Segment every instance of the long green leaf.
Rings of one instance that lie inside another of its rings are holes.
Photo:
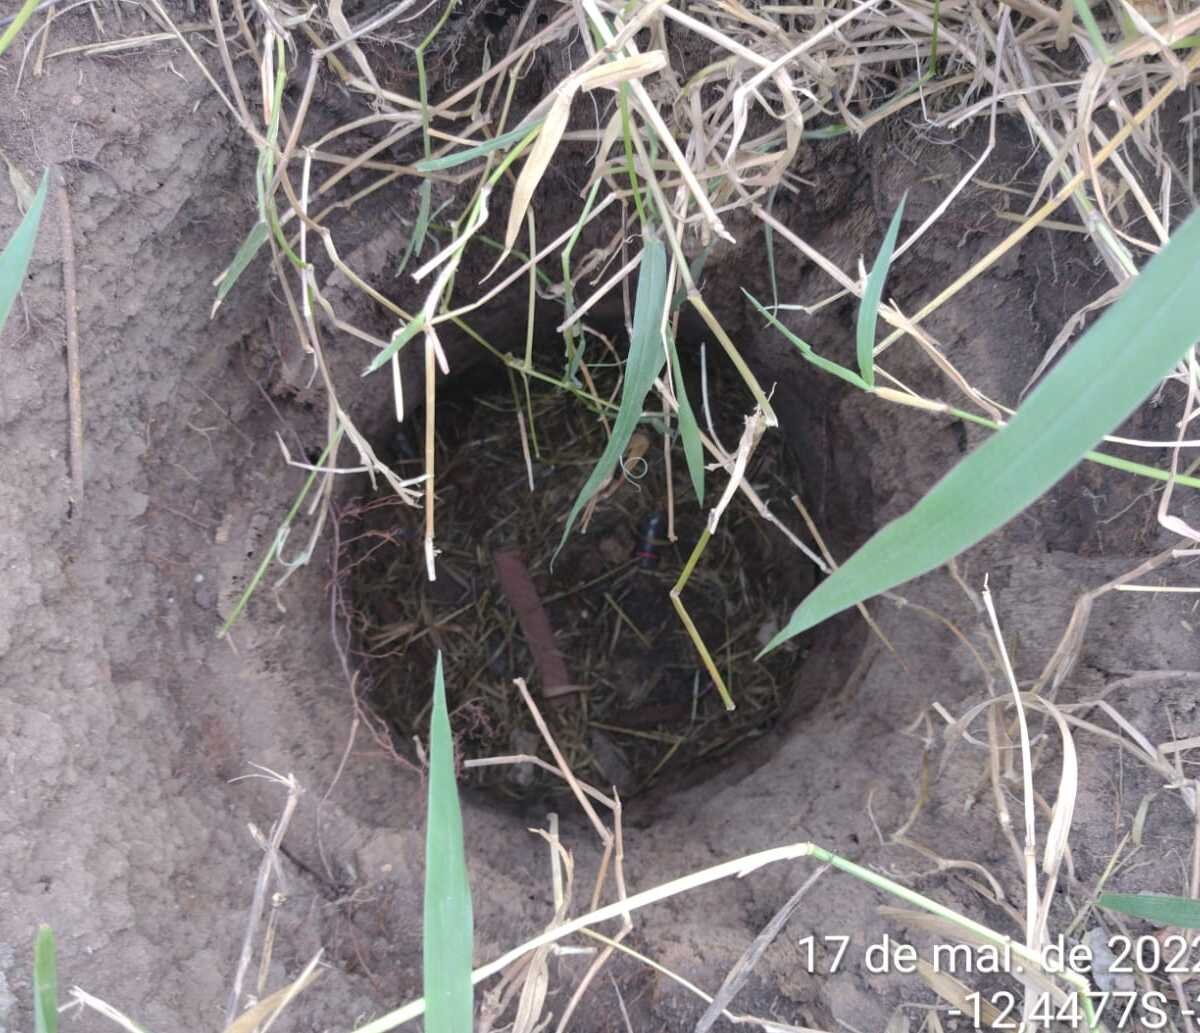
[[[393,335],[388,345],[378,353],[366,368],[361,376],[365,376],[377,370],[414,337],[416,333],[423,329],[426,321],[425,312],[420,312],[403,327]]]
[[[420,256],[428,230],[431,216],[432,194],[431,182],[426,179],[421,182],[419,189],[419,200],[418,213],[410,236],[396,272],[397,277],[403,273],[411,258]]]
[[[816,353],[810,344],[788,330],[776,316],[743,288],[743,292],[760,313],[793,344],[797,347],[805,359],[822,370],[838,377],[862,390],[869,390],[868,385],[862,377],[845,367]]]
[[[1111,63],[1113,56],[1094,15],[1093,15],[1087,0],[1074,0],[1074,6],[1093,46],[1096,50],[1105,64]]]
[[[423,939],[423,983],[426,1033],[471,1033],[473,1026],[473,990],[472,981],[473,931],[472,906],[464,846],[462,821],[455,777],[452,740],[445,693],[441,652],[437,656],[430,734],[430,760],[427,825]]]
[[[598,178],[594,182],[568,241],[562,250],[561,259],[563,293],[562,302],[564,320],[569,321],[575,310],[574,288],[571,267],[571,256],[591,212],[602,180]],[[586,339],[581,327],[573,325],[563,332],[567,361],[564,379],[578,386],[578,370],[586,349]]]
[[[0,35],[0,55],[2,55],[35,11],[39,0],[25,0],[25,2],[6,29]]]
[[[254,224],[229,265],[223,272],[218,280],[216,296],[212,312],[214,315],[217,309],[236,283],[238,279],[266,242],[269,235],[269,227],[265,221],[260,220]]]
[[[56,954],[54,937],[50,926],[42,923],[35,938],[33,984],[35,1033],[57,1033],[58,1027]]]
[[[775,263],[774,238],[774,231],[771,223],[768,221],[764,223],[764,234],[765,254],[771,286],[772,303],[771,312],[777,312],[779,307],[779,300],[778,281]],[[777,184],[769,190],[766,203],[766,209],[768,216],[773,215],[773,208],[778,188]]]
[[[703,449],[699,426],[690,403],[685,387],[683,373],[674,336],[669,336],[668,341],[675,389],[677,397],[679,430],[689,474],[699,503],[703,505],[705,475]]]
[[[1200,335],[1200,215],[1192,215],[1128,287],[1122,298],[1093,326],[1030,395],[1009,423],[961,462],[908,513],[883,528],[802,602],[784,629],[768,644],[768,650],[844,609],[939,566],[1007,522],[1061,479],[1095,443],[1117,426],[1144,400]]]
[[[857,323],[857,356],[861,375],[868,389],[874,388],[874,350],[877,323],[883,288],[896,242],[907,195],[901,199],[892,219],[873,267],[867,278],[859,308]]]
[[[24,280],[35,242],[47,190],[49,175],[48,170],[43,176],[33,202],[0,256],[0,330],[4,326]]]
[[[1101,895],[1098,902],[1101,907],[1146,920],[1160,926],[1200,929],[1200,901],[1187,897],[1141,894],[1120,894],[1106,893]]]
[[[826,126],[804,131],[801,139],[808,140],[823,140],[837,138],[852,133],[851,127],[839,122]]]
[[[1146,893],[1101,893],[1099,903],[1100,907],[1145,919],[1156,925],[1177,926],[1181,929],[1200,929],[1200,901],[1188,896],[1170,896]]]
[[[579,513],[603,484],[623,454],[640,419],[646,395],[665,364],[666,357],[660,330],[666,299],[667,262],[665,246],[658,239],[647,239],[640,267],[635,303],[633,332],[627,360],[620,404],[606,448],[570,510],[555,557],[564,544]]]
[[[421,173],[439,172],[464,164],[523,139],[535,126],[540,126],[543,120],[539,120],[527,125],[523,125],[504,133],[480,144],[436,158],[423,159],[414,165],[414,171]]]

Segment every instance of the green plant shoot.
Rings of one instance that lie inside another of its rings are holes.
[[[473,1026],[473,995],[472,978],[473,928],[472,906],[464,846],[462,821],[455,777],[453,747],[445,693],[442,659],[440,651],[436,663],[433,706],[431,714],[423,939],[423,977],[427,1033],[471,1033]]]

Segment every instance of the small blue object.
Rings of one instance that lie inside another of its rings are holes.
[[[644,570],[652,570],[657,566],[658,558],[654,550],[659,541],[663,531],[666,519],[664,513],[656,511],[646,515],[639,524],[637,541],[633,556],[638,559],[640,568]]]

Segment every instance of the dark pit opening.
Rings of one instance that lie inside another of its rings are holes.
[[[756,656],[814,582],[815,568],[738,493],[734,497],[680,596],[737,707],[728,711],[669,596],[729,478],[723,470],[707,470],[703,507],[699,505],[674,422],[668,471],[659,399],[653,394],[615,476],[563,541],[564,520],[605,448],[615,411],[547,381],[522,377],[496,360],[479,361],[440,388],[437,415],[437,581],[425,574],[423,512],[364,486],[341,514],[342,568],[349,576],[355,646],[367,675],[366,701],[391,728],[401,753],[426,736],[435,656],[442,652],[447,693],[462,759],[528,754],[552,759],[512,680],[523,677],[575,775],[603,789],[615,786],[626,800],[666,783],[691,783],[716,773],[805,705],[794,698],[804,643],[790,642],[760,660]],[[734,370],[709,353],[703,378],[696,347],[679,351],[696,359],[683,376],[699,425],[734,453],[754,401]],[[780,433],[766,433],[753,453],[745,478],[790,526],[801,526],[790,498],[800,481],[796,460]],[[566,791],[560,779],[528,763],[468,768],[465,782],[512,800],[532,800]],[[547,619],[565,670],[549,680],[530,647],[515,607],[529,606],[529,586]],[[614,353],[595,348],[573,382],[579,391],[619,401],[622,371]],[[380,455],[405,477],[421,471],[419,412],[381,444]],[[562,369],[561,347],[536,358],[538,370]]]

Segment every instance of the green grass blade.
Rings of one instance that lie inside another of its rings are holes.
[[[227,618],[217,633],[217,638],[223,638],[230,630],[248,604],[271,564],[278,557],[283,544],[309,492],[317,480],[319,470],[330,456],[343,434],[343,428],[339,427],[313,466],[317,468],[310,471],[301,489],[280,526],[276,531],[249,582]]]
[[[473,1026],[473,988],[472,984],[473,916],[454,766],[453,747],[445,693],[441,652],[437,656],[430,734],[430,760],[426,848],[426,867],[423,927],[423,969],[426,1033],[471,1033]]]
[[[798,348],[805,359],[819,368],[840,378],[861,390],[869,390],[868,385],[862,377],[837,363],[818,355],[808,343],[791,332],[766,308],[755,298],[743,289],[745,295],[771,325],[777,329],[792,343]]]
[[[33,982],[35,1033],[57,1033],[58,1027],[56,954],[54,936],[49,925],[43,924],[39,927],[35,942]]]
[[[436,22],[414,51],[418,80],[418,95],[421,117],[424,160],[432,160],[432,142],[430,130],[431,117],[428,96],[428,85],[425,61],[425,52],[442,30],[459,0],[448,0]],[[432,206],[432,189],[430,181],[426,179],[421,182],[419,190],[419,209],[414,229],[395,275],[401,275],[412,257],[420,257],[429,225]]]
[[[17,296],[22,286],[33,250],[47,190],[49,172],[43,176],[32,204],[0,255],[0,330],[4,326]]]
[[[569,320],[575,310],[574,288],[571,270],[571,256],[591,212],[602,181],[598,178],[593,184],[570,237],[562,252],[561,259],[563,293],[562,300],[564,320]],[[567,360],[564,379],[578,385],[578,371],[586,346],[585,335],[580,327],[572,326],[563,333]]]
[[[432,207],[432,188],[429,180],[423,180],[419,188],[419,200],[418,213],[415,220],[413,230],[407,242],[405,250],[398,265],[396,272],[397,277],[402,274],[413,257],[418,257],[424,245],[424,241],[429,229]]]
[[[699,503],[703,505],[705,472],[703,449],[699,426],[687,394],[676,343],[672,335],[668,340],[674,385],[678,404],[678,418],[680,434],[689,474]]]
[[[634,159],[634,146],[632,140],[633,127],[630,114],[628,99],[630,93],[628,83],[622,83],[618,89],[617,98],[622,121],[622,135],[627,172],[638,218],[638,225],[647,226],[646,211],[636,169],[636,163]]]
[[[764,235],[765,252],[771,286],[772,302],[771,312],[777,312],[779,308],[779,302],[778,281],[775,264],[774,235],[773,226],[767,221],[764,225],[765,237]],[[766,209],[768,216],[773,215],[773,208],[776,197],[778,186],[773,186],[767,194]]]
[[[420,312],[396,333],[392,337],[388,345],[378,353],[371,363],[363,370],[363,377],[377,370],[386,363],[418,333],[424,328],[426,318],[424,312]]]
[[[1074,0],[1075,9],[1086,31],[1090,41],[1105,64],[1111,63],[1113,58],[1112,52],[1108,46],[1087,0]]]
[[[1096,451],[1088,451],[1084,456],[1084,460],[1161,482],[1172,480],[1178,485],[1200,490],[1200,478],[1183,474],[1176,473],[1131,460]],[[954,408],[950,408],[946,411],[955,418],[997,431],[1003,426],[992,420],[977,414]]]
[[[539,120],[501,134],[483,143],[436,158],[423,159],[415,164],[414,171],[421,173],[427,173],[444,171],[464,164],[521,140],[536,126],[540,126],[544,120]]]
[[[853,131],[843,123],[834,123],[834,124],[810,130],[805,130],[802,134],[802,140],[824,140],[837,138],[843,136],[848,135]]]
[[[1067,474],[1092,446],[1126,418],[1143,401],[1200,336],[1200,215],[1191,216],[1130,284],[1123,296],[1081,339],[1031,394],[1007,425],[951,470],[909,513],[884,527],[802,602],[785,628],[768,644],[768,650],[846,608],[939,566],[1010,520]]]
[[[645,398],[666,362],[660,330],[666,299],[667,271],[666,248],[660,240],[648,238],[640,266],[634,310],[634,322],[620,404],[606,448],[570,510],[555,557],[564,544],[579,513],[604,482],[621,457],[641,417]]]
[[[35,11],[39,0],[26,0],[23,5],[7,28],[0,35],[0,55],[2,55]]]
[[[1101,895],[1098,902],[1101,907],[1146,920],[1158,926],[1200,929],[1200,900],[1185,897],[1143,894],[1120,894],[1106,893]]]
[[[862,378],[868,390],[874,387],[874,352],[877,322],[884,284],[891,261],[899,230],[906,199],[906,195],[901,200],[892,219],[873,267],[867,278],[859,308],[857,323],[857,351],[858,363]]]
[[[214,313],[236,283],[238,279],[268,239],[269,229],[265,221],[260,220],[253,226],[229,265],[221,275],[217,286],[216,299],[213,310]]]

